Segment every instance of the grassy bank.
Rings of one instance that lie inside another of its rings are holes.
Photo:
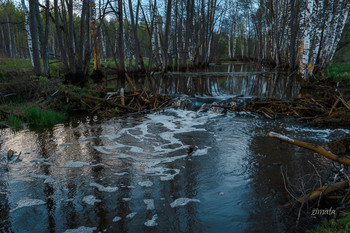
[[[15,106],[7,106],[13,110],[9,114],[7,118],[1,123],[8,126],[12,128],[19,128],[26,124],[37,126],[49,126],[64,122],[67,117],[65,113],[58,112],[53,110],[44,110],[37,106],[27,106],[23,104]],[[15,116],[13,112],[17,112]]]
[[[350,208],[348,208],[344,211],[343,216],[342,216],[335,220],[334,219],[325,221],[324,220],[323,224],[314,231],[309,231],[307,232],[322,233],[346,233],[350,232]]]
[[[334,63],[330,65],[329,66],[326,70],[325,74],[327,78],[333,81],[340,82],[346,81],[346,82],[350,81],[350,64],[346,63]]]

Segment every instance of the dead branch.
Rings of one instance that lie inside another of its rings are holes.
[[[116,103],[111,102],[102,98],[97,97],[85,94],[83,94],[82,97],[88,99],[101,102],[114,106],[125,109],[133,111],[138,111],[138,109],[132,108],[133,107],[126,106]]]
[[[350,159],[345,158],[341,158],[334,154],[326,150],[322,147],[317,145],[311,144],[313,143],[308,143],[294,139],[272,132],[271,132],[267,134],[271,137],[276,138],[282,141],[287,142],[294,145],[308,149],[314,151],[323,156],[327,158],[345,165],[350,166]]]
[[[325,185],[313,191],[311,194],[307,195],[304,196],[298,199],[298,202],[302,203],[306,202],[310,200],[313,200],[317,198],[322,197],[330,193],[347,188],[348,186],[349,188],[349,180],[345,180],[340,182],[339,182],[328,185]]]

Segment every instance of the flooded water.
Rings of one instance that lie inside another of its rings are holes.
[[[204,112],[170,109],[159,113],[102,120],[92,116],[86,117],[48,129],[31,130],[27,129],[16,132],[6,129],[0,131],[0,232],[7,232],[270,232],[294,232],[295,219],[288,210],[278,207],[290,200],[284,188],[279,166],[288,168],[290,178],[299,177],[314,169],[307,161],[318,164],[322,159],[310,152],[278,141],[267,136],[268,132],[273,131],[308,141],[326,142],[331,131],[306,128],[277,121],[266,121],[254,115],[239,113],[220,114],[210,111]],[[232,78],[224,77],[216,79],[218,93],[227,93],[215,97],[224,99],[235,93],[223,82],[232,82]],[[19,161],[13,160],[7,161],[6,154],[9,149],[22,153]],[[192,93],[191,101],[197,102],[197,93]],[[193,148],[193,153],[188,153],[188,148]],[[202,95],[199,99],[207,98]],[[175,88],[174,92],[181,91]]]
[[[152,79],[147,79],[142,77],[133,79],[134,84],[138,88],[145,87],[154,91],[172,96],[184,95],[193,96],[209,96],[238,95],[264,97],[289,98],[295,97],[299,94],[300,86],[296,79],[290,76],[286,73],[280,73],[267,70],[255,64],[229,63],[231,64],[210,65],[208,69],[204,71],[183,73],[168,73],[164,76],[158,73],[154,74]]]

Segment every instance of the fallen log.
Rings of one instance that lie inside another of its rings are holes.
[[[269,132],[271,133],[268,133],[268,136],[279,139],[280,140],[301,147],[314,151],[323,156],[327,158],[345,165],[350,166],[350,159],[344,158],[345,157],[340,157],[326,150],[322,147],[311,143],[308,143],[294,139],[292,139],[283,135],[278,134],[273,132]]]

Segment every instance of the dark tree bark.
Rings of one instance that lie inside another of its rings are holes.
[[[36,5],[37,1],[38,0],[29,0],[29,6],[30,10],[29,15],[30,24],[30,28],[32,36],[33,55],[33,59],[35,75],[40,76],[41,74],[40,54],[39,50],[39,46],[38,33],[37,28],[38,30],[38,24],[36,14],[36,9],[38,6]]]

